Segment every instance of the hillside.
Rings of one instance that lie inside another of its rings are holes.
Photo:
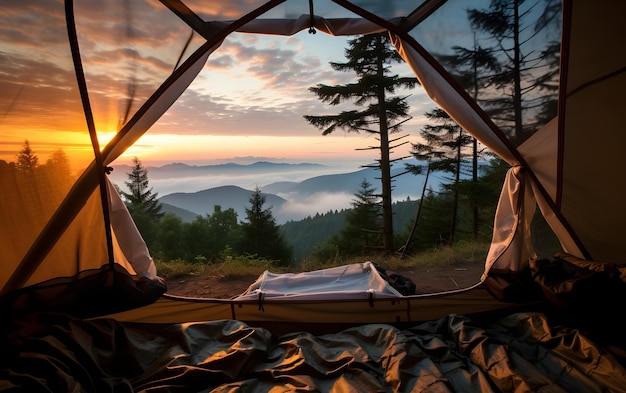
[[[182,163],[172,163],[161,166],[145,166],[149,173],[150,179],[154,180],[163,179],[176,179],[188,177],[209,176],[237,176],[253,174],[265,174],[279,172],[308,171],[319,171],[326,167],[320,164],[310,163],[299,163],[295,164],[287,163],[279,163],[263,161],[259,161],[251,164],[228,163],[209,165],[190,165]],[[128,165],[112,165],[113,171],[111,176],[114,181],[123,181],[127,178],[124,176],[133,169]]]
[[[330,237],[339,234],[341,230],[345,225],[346,215],[351,209],[346,209],[339,211],[333,211],[317,215],[300,220],[294,221],[289,221],[281,225],[281,232],[287,243],[293,247],[294,255],[295,260],[303,260],[313,251],[315,247],[321,244]],[[412,224],[414,219],[417,207],[417,201],[403,201],[394,203],[392,207],[393,213],[393,225],[394,233],[399,234],[404,233],[408,226]]]
[[[158,201],[186,211],[199,215],[211,214],[214,210],[214,206],[218,205],[222,207],[222,210],[233,208],[241,221],[247,216],[245,210],[250,204],[249,200],[254,191],[252,190],[246,190],[237,186],[223,186],[191,193],[175,193],[163,196]],[[273,194],[262,193],[266,198],[266,207],[272,207],[279,210],[286,200]],[[175,212],[172,213],[179,215]]]
[[[365,178],[374,188],[378,189],[380,185],[380,172],[372,168],[366,168],[354,172],[316,176],[299,182],[279,182],[267,184],[262,188],[265,192],[277,194],[287,194],[305,196],[323,192],[332,193],[348,193],[352,195],[359,190],[361,183]],[[397,199],[404,199],[408,196],[415,197],[419,195],[423,186],[424,176],[416,176],[409,174],[401,175],[404,171],[404,167],[392,168],[392,176],[402,175],[395,178],[393,183],[394,187],[394,197]],[[432,183],[436,189],[439,185],[438,182]]]
[[[188,223],[193,221],[198,215],[198,214],[182,208],[160,201],[162,213],[174,215],[180,217],[182,221]]]
[[[297,221],[318,214],[350,208],[351,203],[363,180],[367,180],[374,188],[378,190],[379,180],[379,172],[371,167],[352,172],[314,176],[301,181],[284,181],[272,182],[260,188],[266,198],[266,207],[271,208],[277,224],[283,224],[289,221]],[[233,208],[241,221],[245,216],[245,209],[249,204],[249,198],[253,189],[234,185],[214,186],[195,192],[173,192],[160,197],[160,202],[173,206],[164,210],[180,216],[185,222],[190,222],[198,214],[203,215],[212,213],[214,205],[219,205],[224,209]],[[416,176],[409,174],[395,177],[393,195],[395,201],[414,200],[419,199],[425,176]],[[160,168],[157,178],[170,171],[188,179],[194,179],[188,171],[194,172],[200,169],[182,164],[171,164]],[[254,165],[231,164],[224,167],[240,170],[245,167],[259,171],[258,181],[271,178],[271,173],[263,172],[261,168],[302,168],[300,167],[269,166],[264,163],[258,163]],[[434,190],[440,187],[440,181],[431,175],[431,186]],[[403,167],[392,170],[394,176],[402,173]],[[234,176],[229,179],[235,184],[240,179]],[[188,212],[175,211],[174,208],[182,209]],[[314,164],[303,164],[307,168]],[[151,185],[153,173],[150,172]],[[195,179],[200,182],[200,178]]]
[[[299,220],[289,220],[283,223],[279,223],[282,235],[293,248],[294,256],[298,261],[304,258],[318,245],[330,237],[338,234],[345,224],[345,214],[351,209],[343,209],[339,211],[330,211],[309,216]],[[234,205],[238,205],[242,203],[243,209],[239,207],[233,208],[238,214],[239,220],[245,220],[245,209],[249,204],[247,199],[252,192],[235,186],[228,186],[191,194],[173,194],[160,199],[163,212],[175,215],[181,218],[183,222],[191,222],[199,215],[212,214],[213,210],[202,213],[191,211],[177,207],[172,203],[178,203],[194,207],[200,210],[210,203],[214,203],[226,209]],[[414,218],[417,201],[401,201],[393,204],[394,220],[394,233],[400,233],[404,231]],[[274,200],[275,195],[265,195],[270,200]],[[245,203],[241,202],[245,199]]]

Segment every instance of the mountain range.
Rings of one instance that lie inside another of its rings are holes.
[[[251,164],[224,164],[201,166],[201,167],[178,163],[169,164],[161,167],[147,167],[150,185],[161,182],[181,182],[185,180],[201,184],[217,177],[232,184],[220,185],[191,192],[175,192],[167,193],[159,197],[165,212],[177,215],[187,222],[191,221],[198,215],[212,214],[215,205],[221,206],[222,210],[233,208],[241,221],[246,218],[246,208],[250,207],[249,199],[254,191],[254,187],[241,186],[236,183],[245,176],[253,175],[257,185],[267,179],[273,179],[277,173],[299,174],[317,173],[329,170],[322,165],[316,164],[293,164],[261,162]],[[380,187],[380,172],[373,168],[365,168],[354,172],[319,175],[310,177],[300,181],[275,181],[258,187],[266,198],[264,208],[271,208],[277,223],[281,224],[291,220],[300,220],[319,213],[350,208],[355,195],[361,188],[362,181],[367,180],[378,194]],[[423,175],[402,174],[405,170],[403,165],[397,168],[392,168],[393,183],[393,200],[420,199],[424,179]],[[112,181],[123,188],[128,174],[131,170],[131,166],[114,166]],[[440,182],[435,179],[430,187],[437,190]]]
[[[246,217],[245,209],[250,207],[249,200],[253,193],[253,190],[247,190],[237,186],[229,185],[209,189],[191,193],[172,193],[159,198],[160,203],[170,206],[163,206],[163,211],[179,215],[184,221],[188,221],[190,216],[183,211],[191,212],[194,218],[198,215],[212,214],[214,210],[214,206],[219,205],[224,210],[232,207],[236,212],[240,220]],[[278,196],[271,194],[262,193],[266,199],[264,208],[272,207],[273,212],[281,209],[286,200]]]
[[[150,180],[174,179],[187,178],[195,178],[209,176],[215,176],[222,177],[226,176],[233,177],[247,176],[261,174],[292,173],[318,173],[326,168],[324,165],[312,163],[278,163],[266,161],[259,161],[251,164],[241,164],[232,162],[228,163],[205,165],[192,165],[181,163],[172,163],[160,166],[145,166],[149,173]],[[133,166],[120,164],[122,165],[112,165],[113,170],[111,177],[118,180],[126,180],[127,174],[131,172]]]

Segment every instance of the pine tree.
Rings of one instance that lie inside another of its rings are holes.
[[[420,132],[426,143],[418,143],[412,144],[412,154],[418,160],[425,160],[429,162],[429,170],[447,172],[453,174],[453,199],[449,233],[445,240],[449,243],[453,242],[456,230],[459,195],[458,186],[462,169],[462,162],[473,155],[466,153],[467,147],[472,145],[474,139],[468,134],[441,109],[435,109],[425,114],[427,118],[438,124],[425,125]]]
[[[358,254],[372,247],[376,247],[380,245],[380,207],[377,202],[377,196],[374,194],[375,188],[364,178],[360,185],[359,191],[355,194],[355,198],[351,203],[352,209],[348,210],[345,217],[346,223],[339,236],[339,247],[341,251],[350,254]]]
[[[339,129],[349,132],[363,132],[376,135],[379,142],[378,147],[370,147],[365,149],[378,149],[380,154],[375,167],[381,171],[382,241],[383,249],[388,252],[393,250],[392,187],[391,165],[394,160],[390,158],[392,149],[405,143],[394,145],[402,137],[390,141],[390,134],[399,131],[402,124],[409,119],[406,97],[389,97],[399,88],[413,88],[418,83],[416,78],[391,75],[389,64],[402,62],[402,58],[392,46],[387,35],[383,33],[362,36],[350,41],[345,53],[348,60],[346,63],[330,63],[333,69],[344,72],[355,72],[359,78],[356,83],[332,86],[320,84],[309,89],[318,96],[321,101],[334,106],[348,100],[354,100],[354,104],[365,109],[344,111],[336,115],[320,116],[303,116],[308,122],[322,131],[322,135],[327,135]]]
[[[474,35],[474,41],[472,49],[454,46],[452,55],[443,55],[439,57],[440,62],[444,65],[460,84],[464,88],[469,92],[472,97],[476,102],[480,102],[481,93],[495,84],[495,80],[489,76],[500,72],[501,66],[492,51],[481,47],[476,40],[476,35]],[[476,138],[472,137],[472,184],[464,189],[468,192],[472,207],[472,235],[477,238],[480,224],[478,206],[480,202],[477,194],[479,171],[478,163],[479,157],[486,155],[485,148],[479,148],[479,144]]]
[[[240,239],[240,227],[237,218],[237,214],[233,208],[222,210],[221,206],[217,205],[214,208],[213,212],[208,218],[208,225],[209,235],[211,239],[211,244],[215,254],[211,256],[216,258],[221,255],[224,250],[228,247],[235,247],[238,243]]]
[[[156,226],[159,221],[163,217],[162,208],[158,200],[158,196],[149,185],[148,172],[137,157],[133,157],[133,167],[130,173],[128,173],[128,181],[124,183],[130,192],[121,191],[120,193],[125,199],[126,205],[136,224],[138,229],[149,247],[156,240],[157,230]]]
[[[240,230],[237,218],[237,214],[233,208],[229,208],[223,211],[220,205],[214,205],[214,209],[212,214],[203,216],[199,215],[190,223],[184,225],[184,238],[185,258],[190,261],[203,261],[211,263],[217,261],[227,247],[235,247],[238,243],[240,235]]]
[[[128,173],[128,180],[125,184],[130,192],[126,192],[122,191],[122,195],[126,200],[128,208],[131,214],[141,212],[146,214],[157,222],[163,215],[160,204],[158,201],[158,196],[149,185],[148,172],[137,157],[133,157],[133,167],[130,173]]]
[[[18,154],[17,159],[16,165],[16,169],[20,172],[24,174],[28,174],[33,175],[35,170],[39,165],[39,160],[32,149],[31,149],[29,141],[25,140],[23,147]]]
[[[250,208],[246,208],[246,214],[247,222],[241,222],[242,238],[238,249],[242,252],[262,258],[266,258],[275,261],[281,265],[288,265],[290,262],[292,251],[288,246],[280,233],[279,228],[272,213],[271,208],[263,209],[266,199],[257,186],[249,200],[250,204]]]
[[[191,223],[184,225],[184,247],[185,251],[184,255],[186,260],[190,261],[209,260],[216,255],[219,251],[214,249],[209,229],[209,220],[208,216],[198,215]]]
[[[471,9],[467,10],[470,23],[475,30],[479,40],[490,46],[485,48],[493,57],[497,58],[499,72],[488,75],[488,83],[495,88],[488,90],[482,90],[482,95],[478,99],[481,105],[500,128],[510,135],[516,144],[523,142],[535,130],[556,115],[556,105],[558,89],[559,55],[559,28],[561,13],[561,2],[557,0],[543,0],[530,2],[525,0],[491,0],[488,9]],[[550,43],[539,48],[533,38],[538,37]]]
[[[38,187],[45,189],[46,194],[53,200],[60,202],[72,185],[74,180],[71,175],[71,166],[66,154],[62,149],[57,149],[50,154],[44,165],[40,165],[37,170],[38,174]]]
[[[62,149],[57,149],[51,153],[48,159],[45,164],[49,169],[58,174],[59,177],[70,178],[70,164],[66,154]]]

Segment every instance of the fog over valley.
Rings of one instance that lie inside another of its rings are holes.
[[[290,220],[300,220],[319,213],[350,208],[356,194],[361,188],[362,180],[367,180],[378,194],[380,187],[380,172],[372,168],[352,168],[311,163],[293,163],[259,161],[245,164],[231,163],[208,165],[192,165],[177,163],[155,166],[146,165],[150,187],[164,205],[164,210],[178,215],[186,221],[190,221],[197,215],[212,214],[215,205],[220,205],[223,210],[233,207],[241,221],[246,217],[245,210],[249,205],[250,194],[258,187],[266,197],[266,208],[271,208],[278,225]],[[409,173],[396,177],[393,182],[393,201],[410,199],[415,200],[420,198],[425,179],[425,175],[414,175]],[[110,178],[122,191],[127,189],[125,183],[131,170],[130,165],[114,165]],[[407,160],[396,163],[392,169],[392,176],[404,172],[404,163],[416,164],[416,161]],[[430,174],[428,187],[437,190],[444,179],[436,175]]]

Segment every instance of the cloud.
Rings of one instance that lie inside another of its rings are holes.
[[[283,220],[300,220],[310,216],[314,216],[317,212],[322,213],[349,208],[351,203],[354,198],[354,194],[344,193],[317,193],[303,197],[297,194],[278,194],[288,201],[278,211],[274,212],[276,216],[280,216]]]
[[[226,70],[233,66],[235,61],[233,56],[227,54],[225,55],[215,55],[208,59],[206,69],[217,69]]]
[[[193,192],[228,185],[236,185],[245,189],[254,190],[257,186],[262,189],[269,184],[280,182],[299,182],[319,175],[341,173],[344,169],[333,166],[298,169],[289,168],[261,173],[239,173],[225,172],[221,174],[213,171],[209,174],[190,176],[183,172],[164,173],[155,168],[147,166],[149,176],[150,186],[161,196],[176,192]],[[121,168],[111,171],[110,177],[113,182],[123,187],[124,183],[128,178],[128,173]],[[276,158],[250,157],[235,157],[225,162],[252,163],[265,160],[275,162]]]
[[[155,132],[171,132],[173,126],[177,127],[176,132],[194,134],[229,135],[304,136],[319,135],[319,131],[304,120],[302,115],[309,114],[320,115],[336,113],[349,107],[350,103],[341,106],[331,107],[319,101],[309,88],[319,83],[332,84],[343,84],[353,81],[356,76],[349,73],[337,73],[328,65],[328,56],[339,56],[334,61],[342,61],[345,38],[330,37],[312,38],[305,33],[289,37],[272,37],[241,35],[230,36],[219,49],[210,57],[206,67],[189,89],[169,111],[167,121],[160,124],[167,127],[156,127]],[[330,42],[334,42],[335,52],[321,49],[330,48]],[[249,37],[256,37],[252,46]]]

